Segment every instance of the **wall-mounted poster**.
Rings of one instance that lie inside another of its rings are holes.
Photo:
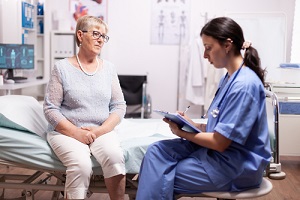
[[[72,30],[75,30],[76,26],[76,22],[78,18],[84,15],[90,15],[95,16],[100,18],[104,21],[107,22],[107,0],[70,0],[70,10],[72,25]]]
[[[183,44],[188,42],[189,31],[190,17],[190,0],[151,0],[152,4],[151,29],[151,44],[161,44],[174,45]]]
[[[34,28],[34,22],[33,18],[34,14],[34,7],[35,9],[34,5],[24,2],[22,2],[22,27],[25,28],[31,29]]]

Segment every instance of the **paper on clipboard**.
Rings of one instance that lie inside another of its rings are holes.
[[[172,113],[160,110],[152,110],[155,112],[172,121],[178,125],[181,129],[188,132],[197,133],[201,132],[201,130],[196,127],[188,121],[182,116],[178,113]]]

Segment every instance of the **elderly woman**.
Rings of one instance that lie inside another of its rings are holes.
[[[102,168],[106,185],[110,198],[115,200],[120,199],[124,199],[125,187],[125,164],[122,150],[114,129],[120,122],[124,116],[126,110],[126,106],[116,71],[113,64],[105,60],[98,57],[104,44],[110,39],[107,35],[107,26],[101,19],[91,16],[84,16],[78,19],[76,30],[76,41],[79,48],[78,54],[72,57],[63,59],[57,62],[54,66],[49,83],[47,87],[44,104],[44,114],[49,123],[47,139],[54,152],[66,167],[65,199],[84,199],[87,193],[92,173],[92,168],[91,155],[93,155],[100,164]]]

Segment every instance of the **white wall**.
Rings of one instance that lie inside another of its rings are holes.
[[[110,29],[109,34],[112,40],[106,45],[107,58],[113,62],[117,66],[119,73],[149,73],[149,91],[152,95],[153,105],[154,108],[163,108],[169,111],[175,111],[177,108],[177,102],[178,62],[179,50],[178,46],[150,45],[150,38],[151,1],[129,0],[115,0],[108,3],[108,22]],[[287,59],[281,62],[289,61],[290,55],[292,20],[294,9],[294,1],[276,0],[253,0],[249,1],[229,0],[212,0],[208,1],[202,0],[191,0],[191,33],[200,30],[204,23],[204,19],[203,15],[207,13],[209,18],[221,16],[228,12],[284,12],[287,16]],[[274,47],[267,47],[269,51],[276,47],[276,41],[274,41]],[[266,34],[260,37],[268,37]]]
[[[175,45],[150,45],[151,0],[112,0],[108,2],[108,19],[110,42],[104,47],[103,57],[109,60],[115,64],[120,74],[141,74],[148,73],[149,81],[148,91],[152,95],[153,108],[163,108],[169,111],[177,111],[178,67],[179,47]],[[209,18],[220,16],[224,16],[228,12],[283,12],[287,14],[287,53],[286,57],[289,61],[290,55],[292,20],[294,9],[294,1],[276,0],[253,0],[249,1],[231,0],[212,0],[208,1],[204,0],[191,0],[191,35],[202,28],[205,20],[203,16],[206,12]],[[59,6],[56,8],[62,11],[64,5],[55,1],[52,3]],[[276,41],[274,41],[274,48],[276,48]],[[265,34],[261,37],[267,37]],[[181,110],[185,108],[178,108]]]
[[[163,108],[169,111],[174,111],[177,109],[178,67],[179,47],[175,45],[150,45],[150,38],[151,1],[152,0],[108,0],[108,20],[110,41],[106,45],[102,56],[115,64],[120,74],[141,74],[148,73],[149,83],[148,90],[152,97],[153,105],[154,108]],[[203,15],[207,13],[209,18],[220,16],[224,16],[227,12],[284,12],[287,16],[287,29],[286,58],[285,62],[290,60],[291,38],[295,0],[288,1],[284,0],[251,0],[246,1],[234,0],[191,0],[191,26],[190,33],[194,34],[200,30],[204,23],[204,19]],[[69,1],[51,0],[47,0],[50,5],[48,11],[45,7],[45,12],[51,12],[50,15],[53,19],[53,13],[63,13],[67,13],[69,9]],[[11,20],[7,18],[8,14],[4,16],[4,13],[0,13],[0,22]],[[3,23],[0,23],[0,33],[4,30]],[[274,47],[268,47],[269,50],[276,47],[276,41],[274,41]],[[45,32],[50,31],[45,26]],[[0,7],[2,2],[7,0],[0,0]],[[9,12],[16,12],[12,8]],[[59,26],[52,25],[55,29]],[[266,34],[260,37],[268,37]],[[269,33],[272,34],[272,29]],[[18,0],[8,0],[12,1]]]
[[[176,111],[178,60],[179,50],[178,46],[164,45],[150,45],[150,28],[151,6],[150,1],[130,0],[117,0],[115,1],[109,1],[108,14],[108,24],[110,28],[109,34],[111,38],[110,42],[107,45],[107,58],[115,64],[120,74],[143,74],[148,73],[148,92],[152,95],[153,108],[163,108],[170,111]]]
[[[10,1],[4,0],[0,0],[0,42],[11,43],[22,43],[22,39],[21,35],[22,35],[21,29],[22,24],[21,19],[21,5],[20,0],[8,0]],[[16,27],[20,27],[20,28],[16,28]]]

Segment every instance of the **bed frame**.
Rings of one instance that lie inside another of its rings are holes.
[[[34,195],[39,191],[53,191],[52,195],[51,200],[56,200],[63,199],[62,195],[64,190],[65,175],[64,172],[46,171],[42,169],[35,169],[21,164],[0,160],[0,164],[8,166],[28,169],[33,170],[33,173],[29,175],[13,174],[0,174],[0,200],[8,200],[8,198],[5,198],[5,189],[18,189],[23,190],[18,198],[9,198],[9,200],[35,200]],[[104,179],[103,175],[92,175],[89,189],[87,197],[90,197],[94,193],[108,193],[108,192],[105,186]],[[137,186],[137,174],[126,174],[126,195],[127,193],[130,199],[134,199],[136,194]]]
[[[0,158],[0,164],[8,166],[18,167],[27,169],[34,170],[34,173],[30,175],[12,174],[0,174],[0,200],[8,200],[5,196],[5,189],[19,189],[23,190],[19,197],[12,199],[15,200],[34,200],[34,195],[39,191],[53,191],[52,195],[51,200],[56,200],[63,199],[60,194],[63,193],[64,189],[65,176],[64,172],[58,171],[52,171],[41,169],[29,167],[25,165],[8,161],[2,160]],[[267,170],[265,175],[272,179],[281,179],[285,178],[285,173],[281,171],[281,166],[279,158],[279,138],[278,125],[279,127],[278,117],[279,109],[277,96],[270,90],[266,90],[266,95],[270,100],[273,116],[272,118],[274,127],[275,138],[274,143],[275,148],[272,150],[273,160],[270,164]],[[104,183],[104,179],[102,175],[93,175],[91,181],[89,189],[88,196],[89,197],[94,193],[108,193]],[[138,174],[134,173],[133,174],[129,173],[130,174],[126,174],[126,194],[128,194],[130,200],[134,200],[137,189],[138,181]],[[190,195],[186,194],[182,194],[177,196],[178,199],[182,197],[210,197],[203,194],[194,194]],[[268,120],[270,120],[270,116],[268,116]]]

